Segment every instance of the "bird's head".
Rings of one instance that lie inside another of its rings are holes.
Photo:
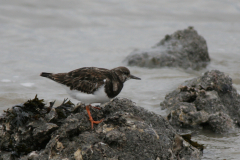
[[[123,83],[128,80],[131,79],[141,80],[141,78],[139,78],[133,75],[131,75],[129,69],[125,67],[119,66],[121,67],[119,67],[112,69],[117,75],[119,78]]]

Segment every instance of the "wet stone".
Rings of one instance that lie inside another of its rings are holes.
[[[185,81],[180,87],[170,93],[166,95],[165,99],[160,105],[163,109],[167,109],[168,114],[167,118],[171,124],[176,128],[205,128],[210,129],[214,132],[219,133],[225,133],[231,131],[233,131],[239,122],[240,113],[238,112],[240,109],[240,96],[232,85],[232,79],[228,76],[221,72],[217,70],[212,70],[204,73],[204,75],[194,79]]]
[[[45,119],[47,122],[52,122],[57,121],[58,117],[58,115],[55,109],[53,108],[52,108],[49,113],[46,114]]]
[[[33,138],[39,139],[38,142],[40,143],[48,138],[51,138],[49,137],[49,133],[50,133],[57,129],[59,127],[55,124],[51,123],[44,123],[46,124],[39,125],[39,127],[34,128],[32,134],[33,132]]]
[[[126,57],[124,61],[129,65],[132,66],[147,67],[151,68],[170,67],[179,67],[185,69],[190,68],[194,70],[198,70],[206,67],[209,62],[210,62],[210,58],[208,52],[207,44],[205,39],[196,32],[192,26],[188,28],[183,30],[179,30],[174,33],[170,35],[166,35],[161,41],[151,48],[149,49],[137,50],[133,51],[130,55]]]

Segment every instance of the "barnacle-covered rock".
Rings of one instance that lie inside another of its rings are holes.
[[[54,118],[48,118],[52,116],[48,115],[51,113],[56,120],[58,116],[54,109],[45,105],[43,99],[39,99],[36,95],[35,98],[31,100],[29,100],[23,104],[14,106],[6,111],[5,110],[3,115],[0,119],[0,149],[4,151],[10,151],[14,154],[12,156],[18,157],[29,153],[32,151],[39,150],[45,147],[51,137],[51,133],[57,129],[59,125],[49,122]],[[66,105],[67,108],[69,108],[69,101]],[[66,101],[60,106],[63,107]],[[71,108],[73,108],[73,104]]]
[[[132,66],[147,67],[151,68],[172,67],[179,67],[185,69],[190,68],[194,70],[198,70],[206,67],[210,60],[206,40],[202,36],[198,35],[197,31],[192,27],[187,28],[189,29],[179,30],[174,33],[170,35],[166,35],[164,39],[163,39],[153,47],[149,49],[137,50],[133,51],[130,55],[126,57],[124,61],[129,65]]]
[[[102,123],[95,125],[92,131],[88,115],[84,104],[73,107],[72,103],[64,101],[64,103],[58,107],[54,108],[50,105],[50,107],[43,106],[41,110],[45,110],[44,114],[40,114],[37,119],[29,118],[24,124],[12,129],[6,130],[6,123],[1,121],[2,128],[0,128],[0,135],[4,140],[0,139],[0,146],[4,154],[0,154],[0,158],[10,157],[14,156],[23,160],[36,159],[74,159],[83,160],[96,159],[96,160],[111,159],[175,159],[179,158],[184,159],[200,159],[202,152],[191,145],[178,135],[174,128],[161,116],[137,106],[131,101],[127,99],[119,99],[117,98],[98,107],[102,110],[91,108],[91,113],[94,120],[105,119]]]
[[[168,113],[167,118],[172,125],[177,128],[188,128],[186,127],[195,128],[200,128],[205,127],[209,128],[213,131],[219,133],[225,133],[233,130],[240,122],[240,112],[239,114],[240,106],[240,96],[232,85],[232,79],[228,76],[221,72],[217,70],[213,70],[205,73],[204,75],[194,79],[185,81],[179,88],[170,93],[166,95],[165,100],[160,104],[163,109],[167,109]]]

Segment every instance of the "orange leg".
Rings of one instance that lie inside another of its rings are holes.
[[[91,127],[93,130],[93,124],[98,124],[102,122],[103,120],[103,119],[99,121],[94,121],[91,115],[89,106],[90,106],[92,105],[87,105],[86,108],[89,118],[89,119],[91,123]]]
[[[93,106],[93,108],[100,110],[102,109],[99,107],[98,107]]]

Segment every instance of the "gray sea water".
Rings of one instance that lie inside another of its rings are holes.
[[[174,0],[164,0],[160,1],[152,0],[90,0],[52,0],[48,1],[36,0],[0,0],[0,112],[16,104],[22,103],[38,94],[39,98],[45,99],[46,104],[54,99],[58,105],[66,98],[70,98],[74,103],[78,102],[69,97],[61,86],[45,78],[38,76],[42,71],[51,72],[67,72],[77,68],[89,66],[103,67],[110,69],[124,64],[123,59],[135,49],[147,49],[159,42],[167,34],[171,34],[177,30],[192,26],[206,39],[212,63],[206,69],[199,71],[186,71],[179,69],[166,68],[158,69],[152,69],[133,67],[128,67],[135,76],[142,77],[141,81],[132,80],[125,83],[125,87],[119,96],[131,99],[138,105],[162,115],[166,114],[159,106],[160,102],[164,100],[165,95],[177,87],[184,81],[201,75],[208,70],[217,69],[228,74],[233,80],[234,86],[240,92],[240,47],[239,43],[240,37],[240,0],[199,0],[195,1],[187,0],[182,1]],[[202,131],[193,136],[193,139],[205,145],[203,159],[222,159],[235,160],[240,159],[240,131],[223,135],[218,135],[206,131]]]

